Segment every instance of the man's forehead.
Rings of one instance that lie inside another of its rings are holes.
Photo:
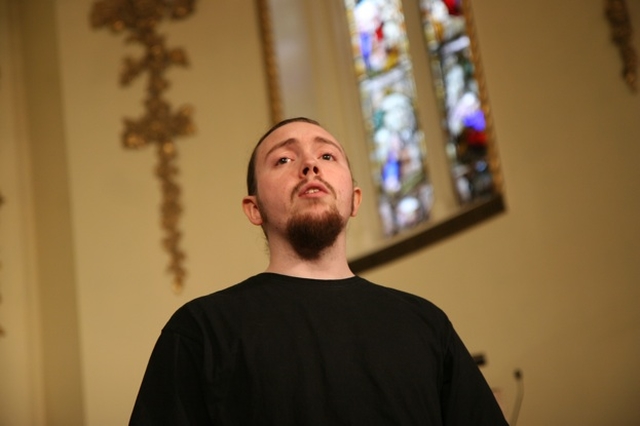
[[[318,144],[334,146],[343,153],[345,152],[342,146],[330,133],[320,126],[308,123],[291,123],[276,130],[263,141],[261,149],[265,157],[274,151],[280,148],[302,146],[309,144]]]

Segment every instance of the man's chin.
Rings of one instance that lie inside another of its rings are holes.
[[[309,260],[317,259],[323,251],[332,246],[335,242],[339,234],[343,231],[345,224],[342,218],[336,208],[311,211],[306,211],[303,213],[294,215],[287,223],[287,234],[289,242],[299,256],[304,259]]]

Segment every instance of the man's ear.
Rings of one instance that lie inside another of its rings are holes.
[[[356,216],[360,206],[362,199],[362,189],[356,186],[353,190],[353,199],[351,217],[355,217]]]
[[[262,225],[263,221],[260,211],[258,207],[256,196],[245,196],[242,201],[242,207],[245,214],[251,223],[258,226]]]

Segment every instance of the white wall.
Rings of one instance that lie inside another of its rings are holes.
[[[610,37],[601,2],[569,2],[486,0],[473,5],[506,182],[507,212],[462,234],[391,264],[363,274],[375,281],[425,296],[447,311],[472,352],[486,352],[489,363],[483,370],[491,384],[499,389],[503,406],[510,413],[515,392],[513,369],[523,369],[526,392],[519,425],[632,425],[640,423],[636,402],[640,397],[640,372],[635,364],[640,357],[640,264],[640,202],[635,185],[639,180],[640,96],[629,92],[619,76],[621,63]],[[66,298],[46,301],[45,317],[64,319],[75,330],[40,337],[38,327],[27,328],[21,342],[11,334],[0,340],[0,356],[11,354],[16,373],[13,383],[0,379],[0,424],[31,424],[33,409],[51,424],[109,425],[126,423],[149,353],[162,325],[177,306],[198,295],[225,287],[263,269],[266,258],[261,233],[246,222],[240,210],[246,161],[255,140],[270,123],[253,0],[198,1],[196,14],[184,21],[163,23],[169,45],[185,47],[192,66],[170,71],[172,87],[167,96],[174,106],[192,104],[198,133],[177,141],[185,211],[182,221],[188,273],[185,291],[177,297],[170,290],[171,277],[164,271],[168,258],[160,247],[159,187],[153,172],[155,153],[151,147],[132,152],[121,147],[122,117],[138,117],[144,93],[142,79],[128,88],[118,87],[118,71],[124,54],[140,52],[106,30],[92,30],[89,25],[90,3],[79,0],[44,2],[53,12],[48,28],[29,27],[28,40],[54,36],[54,60],[43,63],[35,60],[46,53],[27,52],[24,62],[53,67],[41,77],[54,75],[58,92],[47,93],[42,105],[57,105],[56,112],[42,108],[23,112],[15,102],[2,108],[58,132],[54,141],[62,158],[51,174],[68,178],[53,189],[69,193],[66,207],[57,212],[70,226],[58,253],[50,233],[42,230],[48,215],[21,221],[25,235],[35,231],[36,246],[44,248],[50,262],[68,265],[56,279],[48,279],[46,291],[61,290]],[[6,287],[6,274],[0,276],[4,300],[0,307],[0,323],[12,334],[17,315],[37,319],[41,313],[22,287]],[[55,376],[45,372],[64,360],[38,360],[38,344],[45,353],[58,343],[76,356],[78,366],[69,370],[76,407],[38,388],[53,389],[64,384],[64,368]],[[38,278],[37,291],[45,292],[39,255],[26,249],[20,259],[26,275]],[[20,191],[35,171],[24,165],[14,171],[0,170],[10,183],[5,195]],[[29,370],[45,369],[19,397],[9,393]],[[30,128],[30,146],[49,147],[47,132]],[[0,129],[2,153],[20,157],[4,136],[18,131]],[[48,199],[45,182],[30,192],[38,206]],[[17,217],[8,204],[0,209],[0,227]],[[635,27],[640,28],[640,6],[629,1]],[[30,152],[31,165],[46,164],[47,155]],[[7,243],[23,237],[1,234],[2,257]],[[30,104],[38,104],[37,91],[27,87]],[[41,405],[29,406],[26,395]],[[3,78],[7,55],[2,53]]]

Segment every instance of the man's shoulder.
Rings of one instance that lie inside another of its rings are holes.
[[[229,306],[241,306],[248,293],[251,293],[253,289],[260,287],[264,280],[258,275],[247,278],[243,281],[217,291],[204,295],[199,296],[185,303],[176,310],[171,317],[164,329],[174,329],[193,328],[206,317],[217,316]]]
[[[255,292],[259,292],[261,288],[265,286],[265,279],[259,274],[250,277],[242,281],[205,295],[199,296],[187,302],[180,308],[181,310],[196,311],[234,303],[238,299],[238,303],[242,303],[241,299],[248,297]]]
[[[394,298],[407,302],[405,303],[413,304],[436,310],[442,312],[442,310],[435,304],[428,299],[424,297],[414,293],[384,284],[380,284],[369,281],[363,278],[361,278],[372,290],[384,294],[388,297]]]
[[[422,317],[429,318],[430,321],[435,321],[443,325],[449,323],[449,319],[446,313],[440,307],[430,300],[424,297],[414,293],[386,285],[376,283],[363,279],[368,285],[371,292],[379,293],[379,297],[415,313]]]

